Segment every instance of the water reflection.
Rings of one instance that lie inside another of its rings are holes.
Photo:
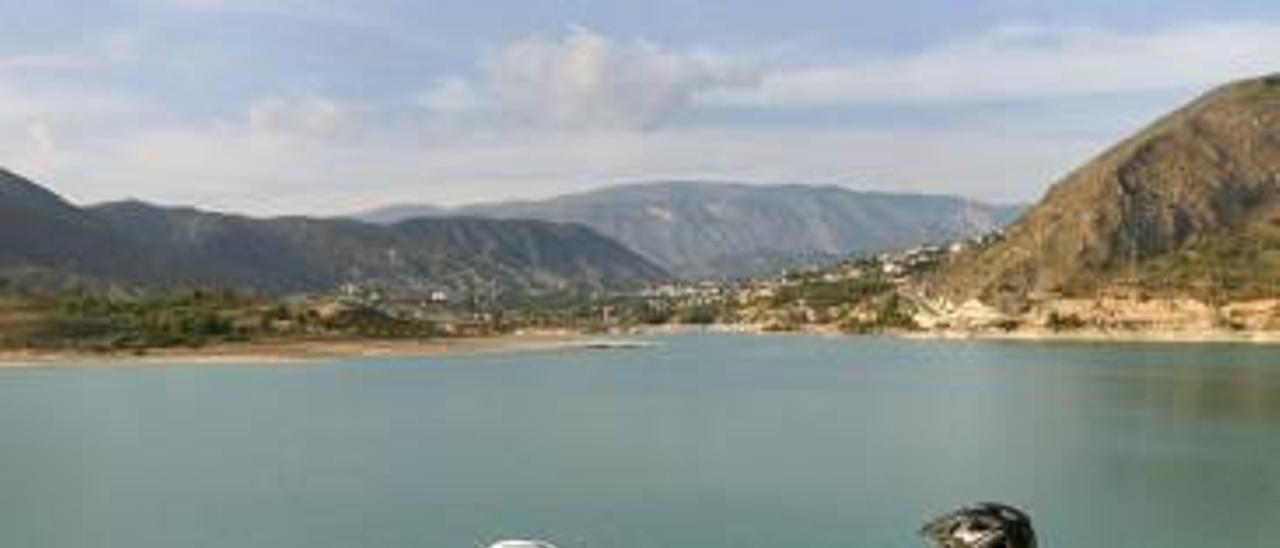
[[[1118,352],[1123,363],[1116,363],[1117,357],[1109,357],[1101,363],[1091,360],[1073,364],[1062,372],[1078,376],[1079,380],[1112,404],[1138,405],[1139,409],[1151,412],[1168,412],[1201,420],[1215,418],[1268,420],[1280,417],[1280,348],[1193,348],[1180,350],[1164,346],[1133,349],[1102,349],[1101,353]],[[1276,362],[1263,364],[1264,359]]]
[[[1057,345],[815,338],[690,336],[665,339],[663,346],[623,353],[550,353],[369,360],[320,366],[43,371],[0,376],[0,546],[323,548],[475,545],[480,539],[545,538],[564,548],[920,547],[915,530],[926,518],[977,500],[1003,500],[1031,512],[1045,545],[1138,548],[1271,547],[1280,531],[1280,348],[1227,346]]]

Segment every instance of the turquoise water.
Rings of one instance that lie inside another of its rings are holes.
[[[569,548],[920,547],[914,531],[925,517],[961,503],[994,498],[1029,508],[1048,547],[1272,547],[1280,543],[1280,348],[1235,346],[1055,345],[788,336],[676,336],[642,349],[350,361],[312,366],[285,365],[128,367],[0,372],[0,547],[222,548],[383,547],[468,548],[509,537],[539,537]]]

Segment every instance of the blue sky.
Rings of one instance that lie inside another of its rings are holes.
[[[667,178],[842,184],[852,188],[953,193],[994,201],[1034,200],[1053,181],[1118,138],[1219,82],[1280,70],[1280,3],[1259,1],[939,0],[773,2],[522,0],[518,1],[138,0],[65,2],[0,0],[10,24],[0,36],[0,164],[29,175],[78,202],[135,198],[257,214],[342,213],[394,202],[456,203],[545,196],[623,182]]]

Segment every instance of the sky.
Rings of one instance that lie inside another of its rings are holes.
[[[1032,201],[1055,181],[1117,140],[1202,92],[1233,79],[1280,71],[1280,3],[1273,0],[945,0],[744,2],[729,0],[83,0],[0,0],[8,24],[0,37],[0,165],[23,174],[81,204],[130,198],[259,215],[348,213],[394,203],[455,204],[557,195],[628,182],[668,179],[843,185],[855,189],[956,194],[993,202]]]

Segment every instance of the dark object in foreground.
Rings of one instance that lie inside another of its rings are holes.
[[[490,546],[489,548],[557,548],[553,545],[543,541],[529,540],[504,540]]]
[[[920,533],[940,548],[1036,548],[1037,542],[1030,518],[1020,510],[999,503],[981,503],[965,507],[933,520],[923,527]]]

